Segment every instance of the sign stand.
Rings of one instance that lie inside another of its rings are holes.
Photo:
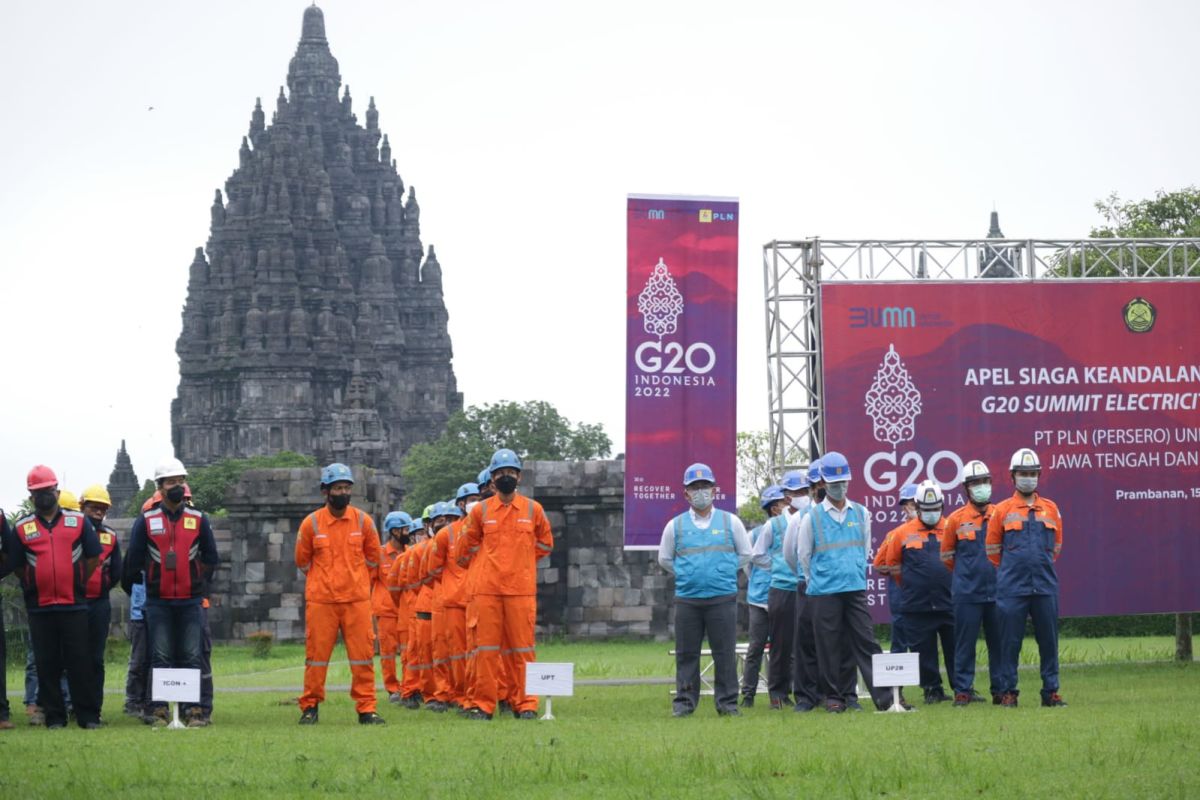
[[[915,653],[881,653],[873,655],[873,681],[876,687],[892,687],[892,705],[887,709],[875,713],[902,713],[918,710],[914,708],[907,709],[901,704],[900,687],[910,685],[919,685],[919,655]]]
[[[186,729],[186,727],[181,721],[179,717],[178,702],[171,702],[172,720],[167,726],[168,729]]]
[[[557,696],[573,696],[573,663],[549,663],[527,662],[525,674],[526,682],[525,690],[527,695],[544,695],[546,699],[546,711],[540,720],[552,720],[556,719],[552,712],[552,697]]]
[[[186,729],[186,725],[179,718],[179,702],[198,703],[200,698],[200,669],[177,669],[155,668],[152,671],[152,697],[154,701],[170,703],[172,719],[165,728],[170,729]]]

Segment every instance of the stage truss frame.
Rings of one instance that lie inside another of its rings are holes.
[[[1120,279],[1134,281],[1161,278],[1200,279],[1200,239],[974,239],[848,240],[814,239],[768,242],[763,248],[768,394],[770,467],[773,474],[805,465],[824,450],[820,284],[829,281],[877,281],[881,282],[991,280],[999,282]]]

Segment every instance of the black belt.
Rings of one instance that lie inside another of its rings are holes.
[[[431,612],[415,612],[416,619],[423,620],[431,620],[432,616]]]

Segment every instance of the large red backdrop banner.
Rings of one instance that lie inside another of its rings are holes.
[[[687,508],[681,485],[684,469],[693,462],[704,462],[714,469],[718,484],[715,505],[729,511],[736,511],[736,379],[738,202],[734,199],[630,195],[627,206],[627,353],[624,544],[627,549],[656,549],[667,521]]]
[[[1200,586],[1193,567],[1200,562],[1200,281],[1120,281],[920,283],[828,283],[821,287],[825,434],[826,448],[847,454],[854,473],[850,495],[871,510],[874,545],[899,521],[895,500],[900,485],[932,477],[947,491],[947,512],[966,501],[958,477],[963,462],[979,458],[991,468],[995,501],[1013,494],[1008,461],[1015,449],[1032,446],[1043,462],[1040,491],[1058,504],[1063,516],[1064,542],[1058,568],[1064,617],[1200,610]],[[868,594],[876,620],[887,619],[884,578],[872,575]]]

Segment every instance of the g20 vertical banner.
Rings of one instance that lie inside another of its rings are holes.
[[[729,511],[736,511],[736,370],[738,206],[737,199],[633,195],[627,201],[627,350],[624,544],[627,549],[657,549],[665,523],[687,507],[681,483],[685,468],[693,462],[705,462],[714,470],[718,485],[714,505]]]
[[[1200,558],[1200,281],[1077,281],[1022,283],[981,281],[966,283],[824,284],[821,293],[827,449],[843,451],[852,463],[851,495],[871,510],[874,545],[900,521],[895,499],[899,486],[932,478],[946,490],[948,511],[967,501],[958,477],[964,462],[979,458],[991,468],[994,502],[1013,494],[1008,461],[1018,447],[1033,447],[1043,464],[1038,491],[1058,504],[1063,516],[1064,540],[1058,567],[1062,616],[1080,616],[1200,610],[1200,584],[1193,569]],[[868,595],[877,619],[887,618],[884,579],[873,575]]]

